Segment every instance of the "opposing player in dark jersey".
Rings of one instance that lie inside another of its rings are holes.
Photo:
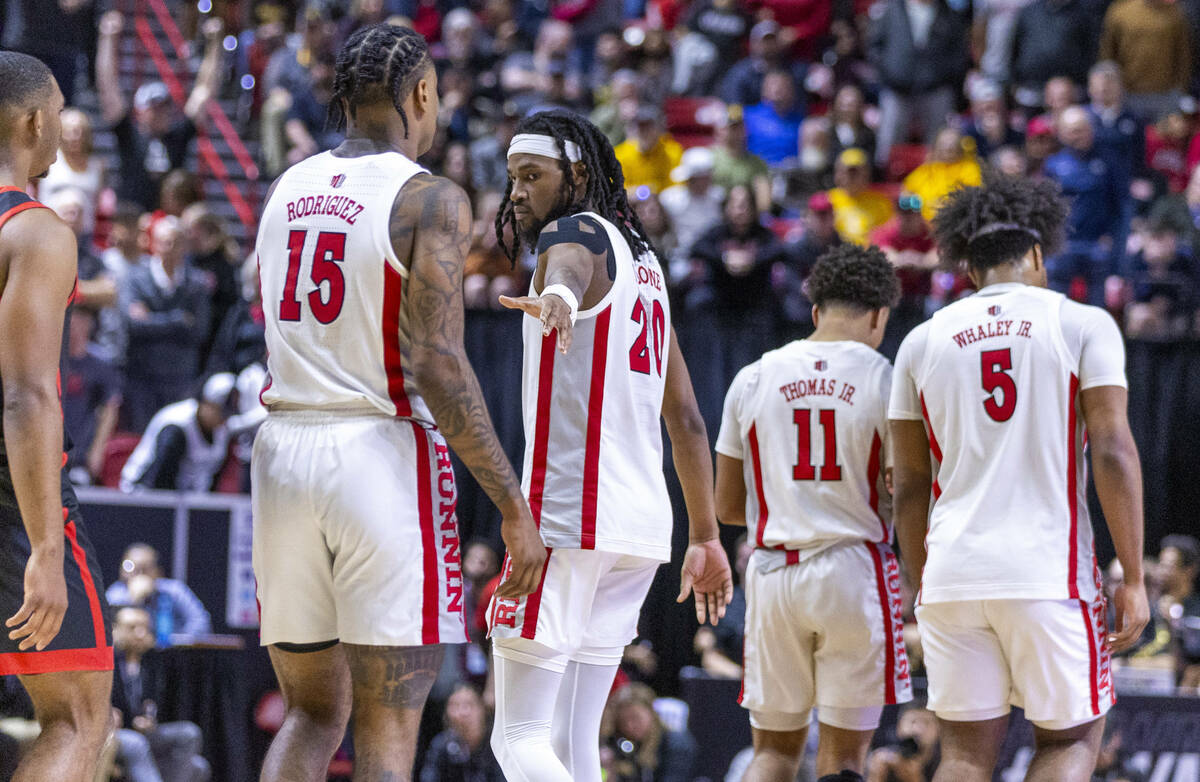
[[[101,747],[111,729],[112,650],[98,565],[83,529],[76,500],[65,474],[64,440],[58,387],[58,370],[64,323],[76,280],[76,245],[72,230],[51,211],[24,194],[30,179],[42,176],[55,160],[60,139],[63,97],[49,69],[40,60],[5,51],[0,54],[0,380],[3,410],[0,443],[0,616],[6,628],[0,639],[0,674],[17,675],[32,700],[41,732],[12,779],[18,782],[82,782],[93,778]]]

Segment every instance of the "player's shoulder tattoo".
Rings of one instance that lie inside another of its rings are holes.
[[[389,222],[389,235],[394,248],[398,251],[411,245],[414,234],[419,230],[435,233],[445,240],[455,243],[469,240],[472,228],[471,221],[470,204],[464,189],[447,178],[425,174],[418,174],[405,183],[396,196]]]

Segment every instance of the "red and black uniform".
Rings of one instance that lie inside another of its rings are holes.
[[[63,566],[68,596],[68,607],[59,633],[44,651],[19,651],[19,642],[8,639],[8,628],[0,633],[0,675],[44,673],[83,670],[111,670],[113,663],[112,645],[100,569],[94,550],[84,530],[76,496],[64,470],[61,478],[62,492],[64,548]],[[16,614],[24,601],[24,574],[31,551],[31,545],[19,510],[8,461],[8,447],[0,425],[0,622]],[[0,187],[0,230],[12,216],[27,209],[45,207],[17,187]],[[69,317],[70,301],[64,305],[64,317]],[[0,385],[0,410],[3,406],[3,391]]]

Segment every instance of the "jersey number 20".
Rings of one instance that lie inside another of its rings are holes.
[[[1017,399],[1017,391],[1015,381],[1009,373],[1012,369],[1011,348],[997,350],[983,351],[981,357],[982,388],[990,395],[983,402],[983,406],[988,415],[997,422],[1006,422],[1011,418],[1015,410]],[[999,391],[999,402],[996,396]]]
[[[643,374],[651,374],[651,355],[657,373],[661,378],[663,353],[666,336],[665,331],[666,318],[662,303],[653,299],[649,317],[645,306],[639,297],[635,302],[631,316],[631,320],[641,325],[641,330],[629,352],[631,370]]]
[[[310,277],[315,287],[306,297],[314,317],[323,325],[331,323],[339,316],[343,306],[345,291],[345,279],[341,268],[338,264],[345,259],[346,234],[338,232],[319,232],[317,239],[311,265]],[[301,321],[301,304],[297,297],[297,287],[301,263],[301,256],[306,242],[307,232],[302,230],[292,230],[288,238],[288,267],[279,312],[280,321]],[[328,282],[328,298],[324,296],[322,284]]]

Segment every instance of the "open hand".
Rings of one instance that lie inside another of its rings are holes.
[[[573,326],[571,322],[569,305],[560,297],[552,293],[548,295],[517,297],[500,296],[499,301],[506,308],[523,310],[528,315],[541,319],[544,337],[554,331],[558,332],[557,346],[562,353],[566,353],[570,346],[573,336]]]
[[[1115,621],[1114,632],[1109,635],[1108,640],[1114,653],[1123,651],[1130,648],[1137,642],[1149,620],[1149,606],[1144,584],[1140,582],[1132,585],[1123,583],[1117,585],[1114,596],[1115,610]]]
[[[676,601],[682,603],[694,590],[697,621],[702,625],[708,620],[713,626],[724,616],[726,607],[733,595],[732,575],[727,556],[719,539],[688,544],[681,572],[681,587]]]
[[[517,518],[503,520],[501,528],[501,535],[506,547],[510,567],[508,575],[496,590],[496,597],[506,599],[518,599],[535,591],[541,580],[543,568],[547,557],[547,551],[536,525],[526,508]]]
[[[68,605],[68,601],[63,566],[63,550],[47,552],[35,549],[30,556],[25,569],[24,582],[24,600],[19,610],[5,622],[6,627],[13,628],[9,634],[10,640],[20,640],[19,649],[24,652],[34,648],[38,651],[44,650],[58,634]]]

